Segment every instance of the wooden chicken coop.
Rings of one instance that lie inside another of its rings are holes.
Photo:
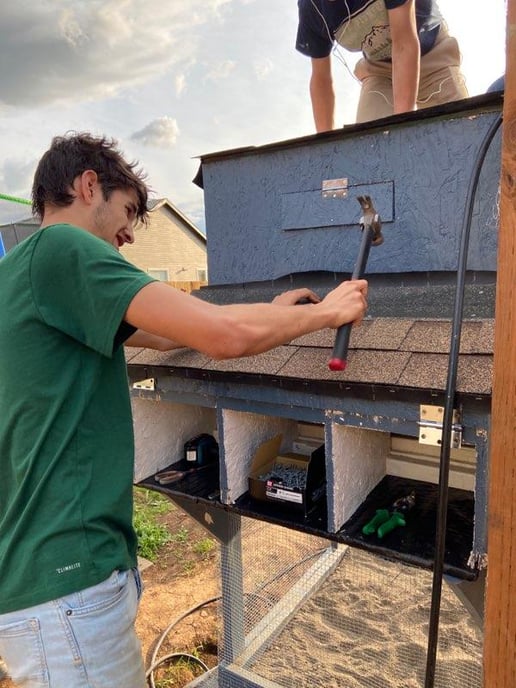
[[[267,353],[239,360],[216,361],[186,348],[167,353],[127,349],[127,361],[133,392],[137,457],[135,482],[164,493],[207,528],[221,543],[222,636],[219,667],[194,685],[246,688],[283,685],[257,674],[253,664],[303,604],[324,582],[351,548],[431,572],[438,565],[469,611],[482,623],[487,554],[489,470],[495,443],[492,420],[495,305],[499,298],[498,268],[503,97],[499,93],[308,137],[202,156],[199,177],[205,196],[210,284],[196,292],[199,297],[218,304],[269,301],[277,292],[305,285],[322,295],[351,274],[361,241],[361,209],[356,197],[370,196],[381,220],[384,243],[371,249],[367,269],[369,304],[367,319],[352,332],[346,371],[328,370],[335,334],[329,331],[307,335]],[[242,518],[273,525],[326,542],[315,564],[252,629],[247,628],[244,582],[247,564],[242,555]],[[159,483],[159,473],[185,468],[185,443],[204,434],[217,438],[218,458],[170,483]],[[363,531],[381,509],[392,512],[395,501],[413,494],[416,498],[404,525],[381,538]],[[264,469],[284,454],[297,456],[306,475],[300,488],[290,486]],[[441,442],[448,430],[451,450],[443,452]],[[456,375],[450,390],[450,369],[456,366]]]

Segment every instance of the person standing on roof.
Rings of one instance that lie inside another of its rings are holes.
[[[356,122],[363,122],[469,97],[460,68],[461,56],[456,39],[450,36],[435,0],[298,0],[299,20],[295,49],[312,59],[312,69],[310,83],[310,94],[316,131],[320,132],[334,129],[335,95],[332,74],[331,57],[335,44],[353,52],[362,51],[362,57],[355,66],[355,76],[362,83],[356,117]]]
[[[84,133],[55,138],[38,165],[33,184],[33,211],[43,219],[40,229],[0,259],[0,601],[0,653],[14,682],[24,688],[144,688],[146,684],[142,655],[134,624],[140,590],[132,515],[134,441],[124,344],[166,350],[185,345],[215,358],[232,358],[263,352],[309,332],[362,319],[366,308],[367,281],[357,280],[342,283],[322,300],[307,288],[282,293],[271,303],[214,305],[151,278],[119,255],[121,245],[134,242],[134,224],[146,220],[148,191],[141,172],[123,158],[114,141]]]

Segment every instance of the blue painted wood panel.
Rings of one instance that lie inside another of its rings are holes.
[[[380,216],[382,223],[392,222],[394,218],[394,181],[388,181],[368,184],[347,185],[345,197],[325,197],[321,189],[287,193],[281,195],[281,211],[282,220],[280,225],[282,230],[310,229],[320,227],[341,227],[346,226],[356,228],[357,224],[357,212],[360,218],[361,211],[357,196],[369,195],[374,201],[375,209]]]
[[[309,271],[352,272],[360,241],[359,221],[361,209],[353,193],[339,203],[338,199],[321,201],[320,192],[323,180],[346,178],[353,189],[368,190],[384,219],[384,244],[370,253],[368,273],[451,271],[456,269],[466,197],[478,149],[493,120],[499,116],[499,109],[487,109],[405,122],[396,122],[384,129],[374,128],[348,133],[344,130],[332,137],[312,137],[265,147],[210,156],[203,160],[203,173],[210,282],[216,285],[275,279],[286,274]],[[501,130],[499,129],[487,155],[480,177],[474,208],[468,266],[469,270],[494,271],[496,266],[498,214],[497,201],[500,167]]]

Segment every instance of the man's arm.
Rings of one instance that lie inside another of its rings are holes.
[[[290,341],[298,336],[327,327],[336,328],[345,323],[362,320],[366,307],[367,283],[364,279],[342,283],[320,302],[300,305],[284,305],[280,303],[262,304],[213,305],[160,282],[154,282],[145,286],[135,295],[126,312],[124,319],[137,328],[204,353],[215,359],[223,359],[251,355],[263,352]]]
[[[139,348],[149,348],[161,351],[168,351],[183,347],[183,345],[169,339],[139,329],[124,342],[124,345]],[[284,292],[274,297],[271,303],[279,305],[293,305],[302,300],[307,303],[316,303],[320,302],[320,298],[312,291],[306,288],[300,288]]]
[[[180,347],[183,346],[167,338],[158,336],[139,329],[124,342],[124,346],[128,346],[142,348],[149,348],[161,351],[169,351]]]
[[[331,62],[331,55],[327,57],[311,59],[312,69],[310,84],[310,94],[315,125],[317,133],[330,130],[334,128],[335,98],[332,75]]]
[[[415,14],[415,0],[407,0],[402,6],[388,11],[392,44],[392,61],[394,114],[415,110],[419,85],[420,63],[420,47]]]

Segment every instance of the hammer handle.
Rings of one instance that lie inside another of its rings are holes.
[[[329,369],[333,371],[341,371],[345,370],[347,363],[347,355],[352,324],[352,322],[338,327],[332,357],[329,362]],[[353,280],[362,278],[364,274],[372,241],[374,237],[374,230],[369,224],[364,227],[359,252],[351,278]]]

